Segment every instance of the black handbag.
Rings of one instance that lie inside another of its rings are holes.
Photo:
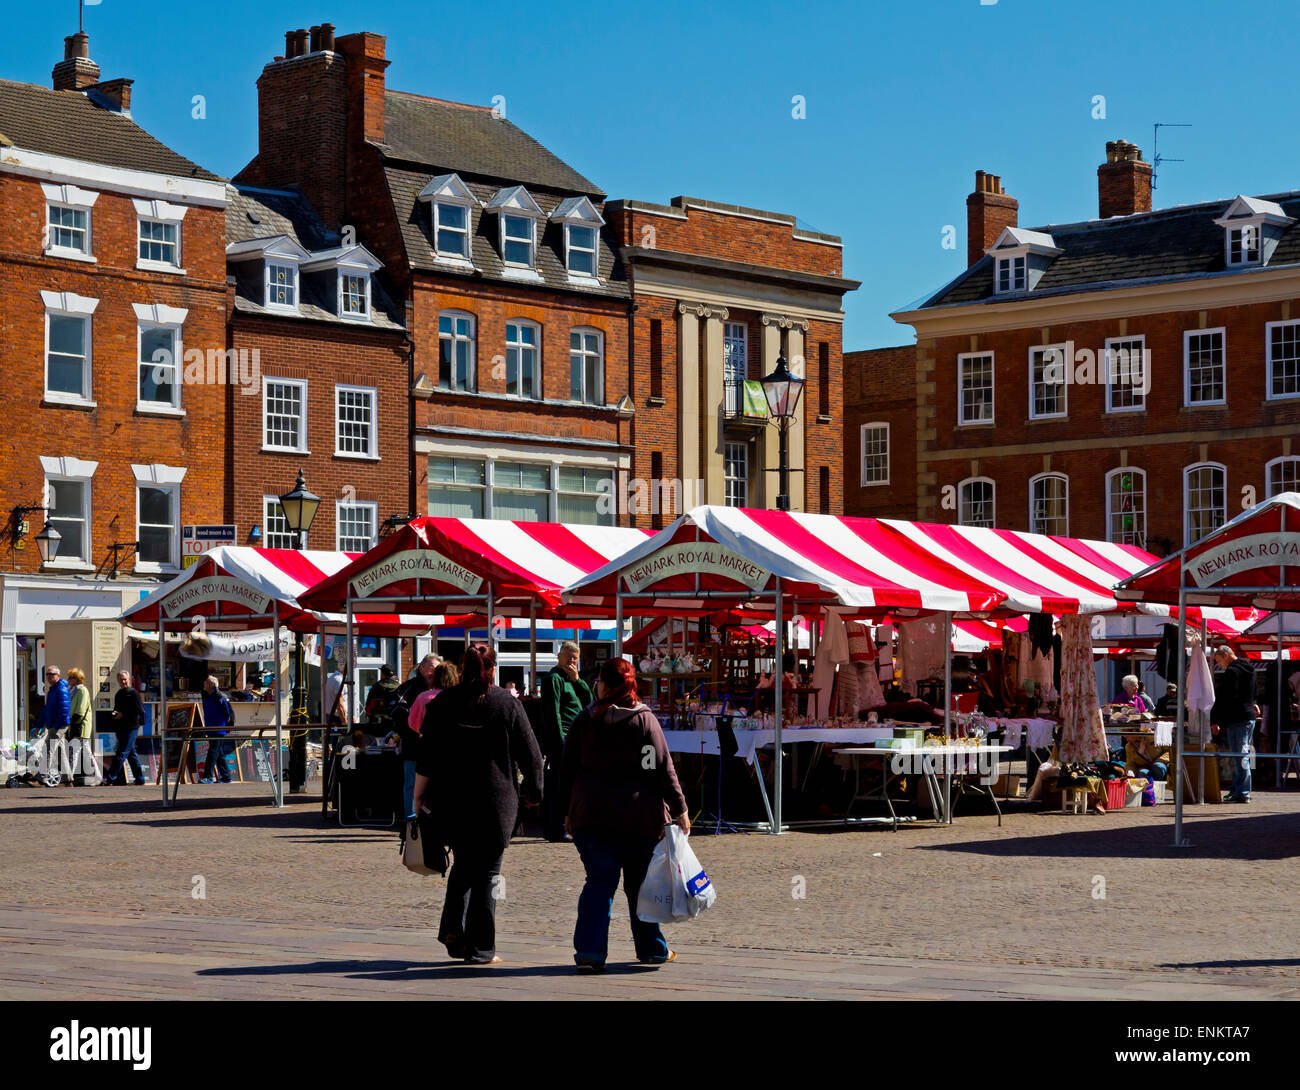
[[[404,828],[400,849],[403,865],[412,872],[427,876],[435,874],[445,876],[450,865],[450,852],[438,831],[434,816],[428,808],[422,808],[418,817],[407,821]]]

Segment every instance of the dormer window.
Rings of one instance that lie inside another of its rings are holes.
[[[366,322],[371,321],[372,299],[372,277],[383,265],[361,245],[350,245],[312,254],[302,265],[302,271],[308,275],[309,296],[314,292],[328,300],[332,294],[333,312],[339,319]]]
[[[562,201],[551,214],[551,219],[564,225],[564,254],[565,266],[571,281],[588,281],[595,282],[598,278],[599,263],[598,248],[599,230],[605,223],[594,205],[587,197],[571,197]]]
[[[470,234],[472,227],[472,209],[482,204],[457,174],[448,174],[433,178],[421,191],[417,199],[430,205],[430,240],[437,260],[467,266],[471,264]]]
[[[266,305],[297,310],[297,265],[267,262],[266,266]]]
[[[993,246],[984,251],[995,260],[994,291],[998,295],[1032,291],[1055,258],[1064,251],[1057,247],[1051,235],[1016,227],[1008,227],[1003,229]]]
[[[534,268],[534,221],[529,218],[504,215],[502,219],[502,246],[505,264],[528,268]]]
[[[370,278],[368,274],[341,273],[339,277],[339,313],[341,317],[361,319],[368,318],[370,310]]]
[[[523,186],[514,186],[498,191],[484,207],[486,211],[498,213],[499,227],[499,250],[506,274],[523,279],[538,281],[540,277],[536,270],[536,221],[545,219],[545,213]]]
[[[241,296],[274,312],[298,314],[302,296],[300,265],[312,255],[290,235],[282,234],[228,244],[226,251],[227,260],[235,271]]]
[[[1281,236],[1282,230],[1293,222],[1275,202],[1238,195],[1230,204],[1222,217],[1213,222],[1225,230],[1225,263],[1228,268],[1240,268],[1267,264]]]

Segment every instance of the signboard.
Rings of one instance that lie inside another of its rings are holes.
[[[623,577],[629,591],[635,592],[678,575],[709,574],[725,578],[758,590],[766,585],[771,573],[742,555],[714,543],[683,542],[666,546],[654,552],[625,571]]]
[[[1236,538],[1209,549],[1188,561],[1189,572],[1198,587],[1218,586],[1247,571],[1278,566],[1300,566],[1300,533],[1276,532]]]
[[[182,567],[187,568],[193,565],[203,553],[220,546],[235,546],[237,539],[237,527],[233,524],[189,524],[182,527]]]
[[[367,597],[396,582],[420,578],[433,580],[456,587],[462,594],[477,594],[485,582],[483,578],[433,549],[399,549],[352,578],[351,584],[357,597]]]
[[[207,632],[188,636],[180,649],[180,655],[185,658],[229,662],[258,662],[277,659],[273,629],[243,633],[223,633]],[[287,653],[292,647],[294,638],[292,631],[285,629],[280,632],[280,650]]]
[[[271,600],[269,596],[243,581],[231,576],[211,576],[190,581],[160,601],[160,608],[173,617],[202,604],[219,602],[225,605],[241,606],[253,613],[267,613]]]

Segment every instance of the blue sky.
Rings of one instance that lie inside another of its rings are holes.
[[[1096,216],[1096,170],[1108,139],[1128,138],[1150,159],[1153,122],[1191,122],[1194,128],[1161,130],[1161,152],[1187,161],[1165,164],[1158,178],[1156,206],[1300,188],[1300,156],[1285,96],[1300,16],[1297,4],[1185,0],[941,0],[661,3],[605,7],[564,3],[294,2],[103,2],[86,7],[86,29],[104,78],[132,77],[135,120],[172,147],[219,174],[235,173],[256,151],[256,78],[291,28],[333,21],[341,34],[367,29],[387,35],[390,87],[484,105],[504,95],[508,117],[612,195],[663,202],[682,194],[796,214],[808,227],[844,237],[845,275],[864,282],[846,301],[845,349],[905,343],[912,333],[887,313],[944,284],[965,266],[965,203],[977,168],[999,174],[1020,205],[1023,226]],[[76,0],[9,6],[0,46],[0,77],[45,84],[77,17]],[[207,97],[207,119],[190,117],[195,94]],[[957,227],[957,249],[942,248],[943,227]],[[805,98],[806,118],[792,118],[795,95]],[[1105,119],[1093,118],[1097,95],[1105,96]]]

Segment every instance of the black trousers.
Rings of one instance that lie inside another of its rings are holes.
[[[504,848],[486,845],[453,845],[453,864],[448,875],[446,897],[440,923],[438,939],[447,946],[450,956],[460,958],[489,959],[495,955],[495,922],[496,906],[504,891],[500,879]]]
[[[543,837],[549,841],[562,841],[565,836],[564,821],[566,808],[560,800],[561,762],[560,756],[547,757],[544,766],[542,811]]]

